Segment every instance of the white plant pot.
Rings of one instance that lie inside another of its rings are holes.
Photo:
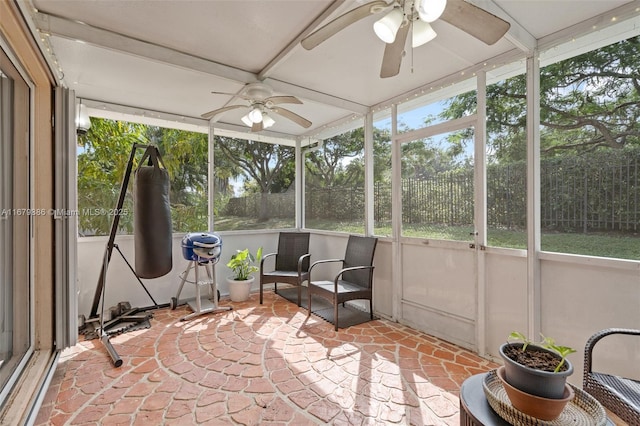
[[[228,276],[227,280],[229,287],[229,292],[231,301],[238,302],[246,301],[249,297],[250,291],[253,283],[256,278],[252,276],[245,280],[235,280]]]

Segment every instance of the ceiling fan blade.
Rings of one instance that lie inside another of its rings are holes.
[[[263,122],[261,121],[257,123],[254,123],[251,128],[251,132],[258,132],[263,130]]]
[[[244,105],[230,105],[232,106],[228,106],[221,108],[202,114],[201,117],[207,119],[211,119],[215,116],[224,112],[235,109],[242,108],[248,108],[248,106]]]
[[[405,25],[399,29],[394,42],[390,44],[386,44],[384,52],[380,75],[381,78],[386,78],[395,76],[399,73],[407,38],[411,25]]]
[[[270,110],[288,119],[305,128],[309,128],[312,124],[312,122],[293,112],[289,110],[282,108],[274,107]]]
[[[314,48],[348,26],[372,14],[378,13],[390,6],[386,1],[380,0],[376,0],[353,9],[338,17],[309,35],[300,42],[305,49],[310,50]]]
[[[440,19],[458,28],[489,45],[492,45],[502,38],[510,28],[510,23],[478,7],[463,0],[448,0],[447,5]]]
[[[223,92],[213,91],[210,93],[217,95],[223,95],[241,98],[241,99],[250,101],[252,99],[251,98],[245,95],[237,93]]]
[[[264,100],[265,105],[276,105],[288,103],[291,104],[301,104],[303,103],[299,99],[294,96],[272,96],[265,99]]]
[[[210,92],[213,94],[220,95],[237,96],[237,94],[228,92],[212,91]]]

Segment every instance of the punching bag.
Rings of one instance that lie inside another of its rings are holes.
[[[135,271],[140,278],[155,278],[163,276],[170,272],[172,268],[172,225],[169,194],[170,185],[168,172],[163,164],[157,147],[149,146],[146,150],[138,167],[135,172],[134,179],[134,227]],[[143,164],[148,158],[148,165]]]

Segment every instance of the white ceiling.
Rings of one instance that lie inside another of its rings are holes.
[[[308,136],[341,119],[366,112],[371,107],[468,70],[512,56],[522,57],[539,42],[547,41],[606,24],[616,15],[639,16],[640,0],[468,0],[512,23],[509,33],[493,46],[488,46],[445,22],[437,21],[432,25],[439,37],[421,48],[411,49],[410,40],[399,75],[384,80],[379,77],[384,44],[373,34],[372,25],[379,16],[373,15],[350,26],[309,52],[300,46],[300,39],[323,24],[366,1],[294,0],[31,0],[33,21],[42,35],[42,44],[52,50],[51,61],[63,83],[96,108],[117,109],[118,105],[136,111],[169,113],[196,123],[202,113],[231,104],[245,104],[241,99],[212,94],[211,91],[237,93],[248,83],[263,80],[278,94],[296,95],[304,105],[285,105],[288,109],[314,122],[309,130],[277,116],[276,125],[263,133]],[[216,117],[223,127],[235,128],[246,111],[241,108]]]

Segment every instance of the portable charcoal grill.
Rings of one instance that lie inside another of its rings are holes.
[[[222,240],[220,236],[214,233],[203,232],[187,233],[183,238],[181,243],[183,258],[189,262],[186,269],[179,276],[181,280],[176,297],[171,299],[170,308],[175,309],[180,303],[180,295],[185,283],[194,284],[196,289],[196,297],[185,301],[194,312],[180,319],[185,321],[200,315],[231,310],[231,307],[222,307],[218,305],[220,294],[217,286],[215,272],[215,265],[220,259],[222,251]],[[208,290],[208,297],[203,299],[201,293],[201,286],[206,286]],[[201,268],[205,273],[205,279],[201,279],[202,275]],[[193,272],[193,280],[188,276]]]

